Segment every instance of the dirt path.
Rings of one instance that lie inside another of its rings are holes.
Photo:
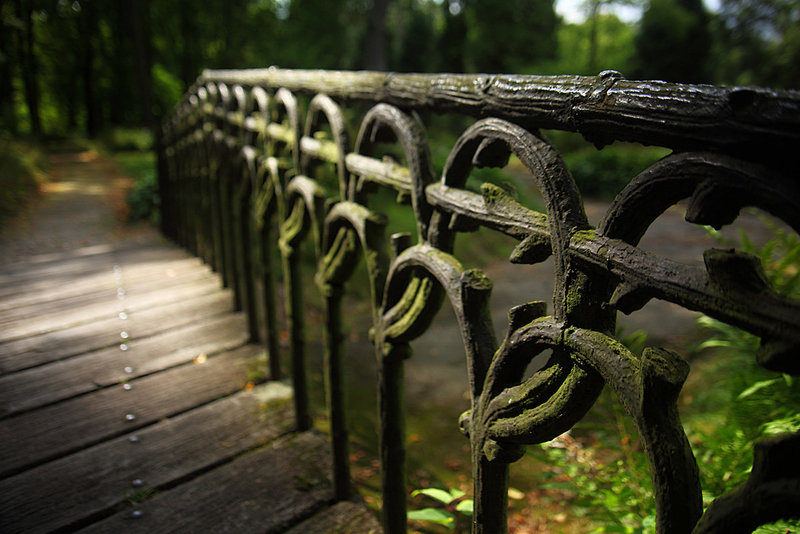
[[[125,195],[133,180],[122,174],[115,162],[100,156],[93,151],[50,155],[49,181],[41,186],[41,196],[5,227],[0,236],[0,265],[26,261],[44,261],[56,254],[78,254],[80,250],[89,247],[157,239],[157,233],[147,226],[131,227],[125,224],[127,213]]]

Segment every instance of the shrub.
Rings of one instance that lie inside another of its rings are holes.
[[[624,143],[618,143],[598,150],[591,146],[563,154],[564,159],[573,176],[575,181],[583,195],[593,197],[610,198],[614,196],[638,174],[666,155],[668,150],[655,147],[644,147],[639,145]]]
[[[134,151],[147,151],[152,149],[154,144],[153,134],[149,129],[143,128],[114,128],[104,132],[101,136],[100,141],[105,149],[111,152]]]

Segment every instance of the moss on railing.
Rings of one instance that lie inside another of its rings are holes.
[[[159,151],[164,231],[220,270],[246,315],[254,342],[264,329],[274,378],[280,370],[276,329],[275,274],[270,258],[278,228],[298,428],[308,428],[303,296],[298,250],[310,240],[318,260],[317,285],[324,299],[326,389],[331,426],[336,498],[347,498],[350,490],[348,449],[342,386],[342,293],[357,263],[364,261],[368,274],[378,375],[384,526],[388,533],[406,531],[405,442],[403,368],[414,340],[425,332],[446,298],[454,309],[466,354],[471,409],[459,420],[472,448],[475,506],[472,532],[503,532],[506,528],[506,487],[509,465],[522,457],[525,445],[550,440],[572,427],[594,403],[606,383],[639,429],[653,477],[658,533],[737,531],[743,512],[754,525],[793,515],[800,507],[800,477],[794,468],[781,473],[772,466],[797,463],[788,452],[799,437],[794,433],[759,446],[757,471],[736,494],[715,501],[704,519],[698,469],[674,405],[689,368],[677,353],[651,347],[636,355],[613,339],[616,311],[631,313],[653,299],[665,300],[730,323],[761,337],[760,364],[791,375],[799,374],[800,302],[776,294],[763,280],[750,258],[741,251],[707,251],[705,266],[689,266],[639,249],[638,242],[650,225],[671,205],[688,198],[687,221],[720,227],[731,223],[745,205],[759,207],[800,230],[800,187],[791,150],[800,142],[800,93],[757,88],[730,88],[624,80],[619,73],[605,72],[596,77],[553,77],[490,75],[421,75],[267,69],[244,71],[205,71],[163,127]],[[665,146],[675,151],[639,174],[616,198],[597,229],[589,226],[578,189],[557,150],[538,134],[539,127],[576,131],[599,146],[618,140]],[[452,253],[458,235],[483,226],[520,241],[509,260],[529,265],[553,257],[555,286],[551,316],[542,303],[521,301],[510,313],[507,336],[498,344],[488,311],[492,284],[483,272],[464,268]],[[475,167],[504,167],[512,154],[523,164],[544,199],[544,214],[524,206],[494,185],[484,184],[479,194],[465,188]],[[436,181],[419,109],[481,118],[461,135]],[[386,236],[386,219],[370,210],[369,196],[376,188],[390,188],[411,204],[417,227],[416,243],[409,235]],[[341,104],[376,104],[364,116],[355,146],[351,147]],[[547,349],[553,352],[543,367],[529,376],[524,373],[533,359]],[[308,114],[302,134],[298,98],[307,100]],[[767,500],[760,509],[743,511],[755,499]],[[333,182],[328,199],[321,178]]]

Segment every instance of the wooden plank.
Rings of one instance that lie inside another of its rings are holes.
[[[180,277],[169,277],[165,275],[153,276],[140,280],[135,284],[124,282],[120,284],[115,280],[110,269],[107,276],[85,279],[72,279],[64,282],[70,285],[85,281],[91,288],[77,294],[61,297],[60,291],[50,292],[49,297],[31,304],[18,306],[11,309],[0,311],[0,324],[7,328],[25,319],[34,317],[40,318],[68,311],[88,308],[98,303],[102,303],[117,299],[117,288],[122,287],[129,294],[139,296],[159,290],[168,289],[173,286],[178,286],[198,281],[208,280],[216,276],[206,268],[198,266],[190,271],[181,272]]]
[[[247,338],[244,314],[238,313],[203,321],[131,343],[124,352],[118,346],[0,377],[0,418],[20,412],[49,404],[191,361],[200,354],[210,354],[234,348],[245,343]]]
[[[21,281],[56,274],[66,268],[78,272],[83,269],[87,272],[96,272],[101,264],[114,254],[114,244],[104,244],[79,249],[69,252],[30,257],[25,260],[0,266],[0,288],[9,285],[15,285]]]
[[[363,504],[343,501],[321,512],[297,526],[287,531],[286,534],[331,533],[350,533],[377,534],[382,532],[382,527],[373,514]]]
[[[0,266],[0,291],[7,286],[16,286],[23,282],[50,278],[66,272],[70,272],[77,276],[83,273],[89,274],[99,272],[105,266],[111,266],[115,263],[134,261],[149,261],[153,262],[174,260],[182,258],[192,258],[187,252],[169,243],[152,243],[130,247],[122,247],[118,244],[110,244],[93,247],[85,247],[88,253],[76,256],[62,255],[47,255],[45,261],[39,261],[34,257],[22,262]]]
[[[132,443],[126,435],[0,481],[0,531],[7,534],[49,532],[88,523],[108,515],[137,492],[170,487],[221,464],[255,447],[265,444],[286,433],[291,427],[294,417],[290,403],[291,388],[279,383],[269,383],[249,391],[244,391],[144,429],[136,434],[137,441]],[[132,480],[142,480],[141,488],[132,486]]]
[[[151,336],[170,329],[188,324],[232,310],[233,298],[229,290],[219,290],[209,294],[176,302],[171,302],[145,310],[127,313],[125,321],[116,316],[76,326],[66,329],[18,339],[0,344],[0,375],[25,369],[99,349],[119,345],[123,340],[120,336],[120,332],[125,331],[131,341]]]
[[[256,452],[244,456],[196,479],[119,513],[83,531],[87,533],[145,532],[154,534],[171,532],[264,533],[280,532],[328,504],[332,498],[331,470],[328,450],[324,440],[315,433],[309,432],[286,437]]]
[[[117,285],[113,268],[114,263],[107,263],[96,273],[86,274],[63,272],[40,279],[26,281],[16,285],[6,287],[4,291],[0,291],[0,311],[17,310],[23,307],[66,299],[71,297],[84,296],[99,292],[109,287],[115,290]],[[196,258],[181,258],[173,261],[153,261],[121,264],[121,281],[127,286],[163,276],[176,280],[183,275],[195,272],[210,272],[209,267],[205,266]]]
[[[199,276],[197,280],[182,280],[177,283],[153,284],[148,291],[141,293],[126,293],[124,301],[117,301],[115,292],[100,296],[90,304],[78,305],[67,299],[54,304],[56,310],[33,317],[18,318],[0,325],[0,341],[9,341],[24,337],[62,329],[118,314],[118,307],[122,305],[127,312],[144,309],[169,302],[176,302],[190,297],[212,292],[221,288],[218,276],[206,273]]]
[[[0,421],[0,435],[14,438],[0,440],[0,477],[4,477],[142,427],[235,392],[243,388],[248,381],[248,365],[255,369],[259,365],[266,371],[266,362],[263,348],[253,344],[209,358],[203,363],[178,367],[126,383],[130,389],[118,385],[14,417]],[[130,413],[136,418],[129,422],[125,416]]]

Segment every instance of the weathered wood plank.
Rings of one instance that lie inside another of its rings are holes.
[[[115,253],[115,246],[111,243],[93,246],[84,247],[66,252],[27,257],[24,261],[10,263],[0,266],[0,289],[8,284],[15,285],[20,281],[31,278],[56,274],[67,266],[73,270],[85,269],[89,272],[95,272],[101,269],[104,259]]]
[[[332,507],[321,512],[286,532],[286,534],[331,533],[351,533],[376,534],[382,532],[382,528],[373,514],[362,505],[347,501],[336,504]]]
[[[126,383],[130,389],[124,388],[122,384],[0,421],[0,436],[10,436],[0,440],[0,477],[4,477],[142,427],[235,392],[243,388],[248,381],[248,370],[252,367],[255,371],[260,365],[265,373],[267,366],[262,346],[247,346],[209,358],[205,362],[175,368]],[[133,414],[135,418],[132,422],[125,418],[126,414]]]
[[[25,317],[32,317],[57,311],[85,306],[105,299],[116,298],[117,287],[123,287],[127,292],[136,291],[143,294],[158,289],[205,279],[214,276],[209,269],[200,265],[195,265],[188,269],[183,269],[177,273],[166,270],[153,270],[145,276],[130,281],[126,275],[120,284],[115,280],[112,268],[105,274],[91,277],[65,278],[59,282],[60,287],[46,290],[43,294],[31,293],[31,302],[10,306],[0,311],[0,323],[6,323]],[[77,286],[78,290],[72,291],[72,286]]]
[[[176,302],[169,302],[162,306],[157,305],[144,311],[128,312],[124,321],[117,316],[95,321],[65,329],[18,339],[0,344],[0,374],[18,371],[99,349],[118,345],[123,341],[119,333],[125,330],[131,343],[135,340],[151,336],[167,330],[185,325],[232,310],[233,302],[232,292],[219,290],[209,294]]]
[[[330,478],[330,461],[324,439],[314,433],[308,432],[286,437],[271,445],[203,475],[192,481],[135,506],[141,515],[136,516],[128,509],[83,531],[89,533],[144,532],[151,533],[184,532],[246,533],[265,533],[282,532],[300,519],[307,517],[329,503],[332,498],[332,484]]]
[[[24,317],[18,317],[0,325],[0,341],[9,341],[23,337],[54,331],[116,315],[121,304],[127,312],[144,309],[169,302],[176,302],[186,298],[212,292],[221,288],[218,277],[207,273],[199,276],[197,280],[181,280],[177,283],[173,281],[161,285],[155,284],[142,293],[126,293],[124,301],[117,301],[115,291],[100,295],[90,303],[75,303],[68,299],[54,303],[53,311]]]
[[[115,508],[142,491],[163,489],[177,484],[223,463],[253,448],[271,441],[287,432],[294,421],[290,400],[291,389],[281,383],[270,383],[250,391],[244,391],[144,429],[136,434],[138,440],[132,443],[126,435],[0,481],[0,531],[8,534],[48,532],[64,527],[88,524],[113,512]],[[141,487],[132,486],[132,480],[142,480]]]
[[[43,256],[32,256],[25,261],[0,266],[0,288],[17,285],[21,282],[45,279],[70,271],[76,275],[98,273],[117,262],[140,261],[156,262],[192,258],[186,251],[159,241],[155,243],[138,244],[134,246],[126,246],[122,244],[108,244],[78,249],[74,252]]]
[[[115,290],[117,285],[114,275],[113,263],[107,263],[103,269],[95,273],[81,273],[61,272],[56,275],[49,275],[43,278],[25,281],[18,284],[6,286],[4,291],[0,291],[0,311],[14,310],[43,303],[50,303],[70,298],[89,295],[110,288]],[[209,272],[209,268],[205,266],[196,258],[182,258],[172,261],[149,261],[145,263],[124,263],[121,267],[122,282],[126,285],[134,286],[161,277],[166,280],[171,278],[174,282],[184,275],[195,272]]]
[[[45,405],[191,361],[200,354],[210,354],[234,348],[245,343],[247,339],[244,314],[232,314],[217,318],[213,318],[131,343],[124,352],[118,346],[0,377],[0,418],[16,413]]]

